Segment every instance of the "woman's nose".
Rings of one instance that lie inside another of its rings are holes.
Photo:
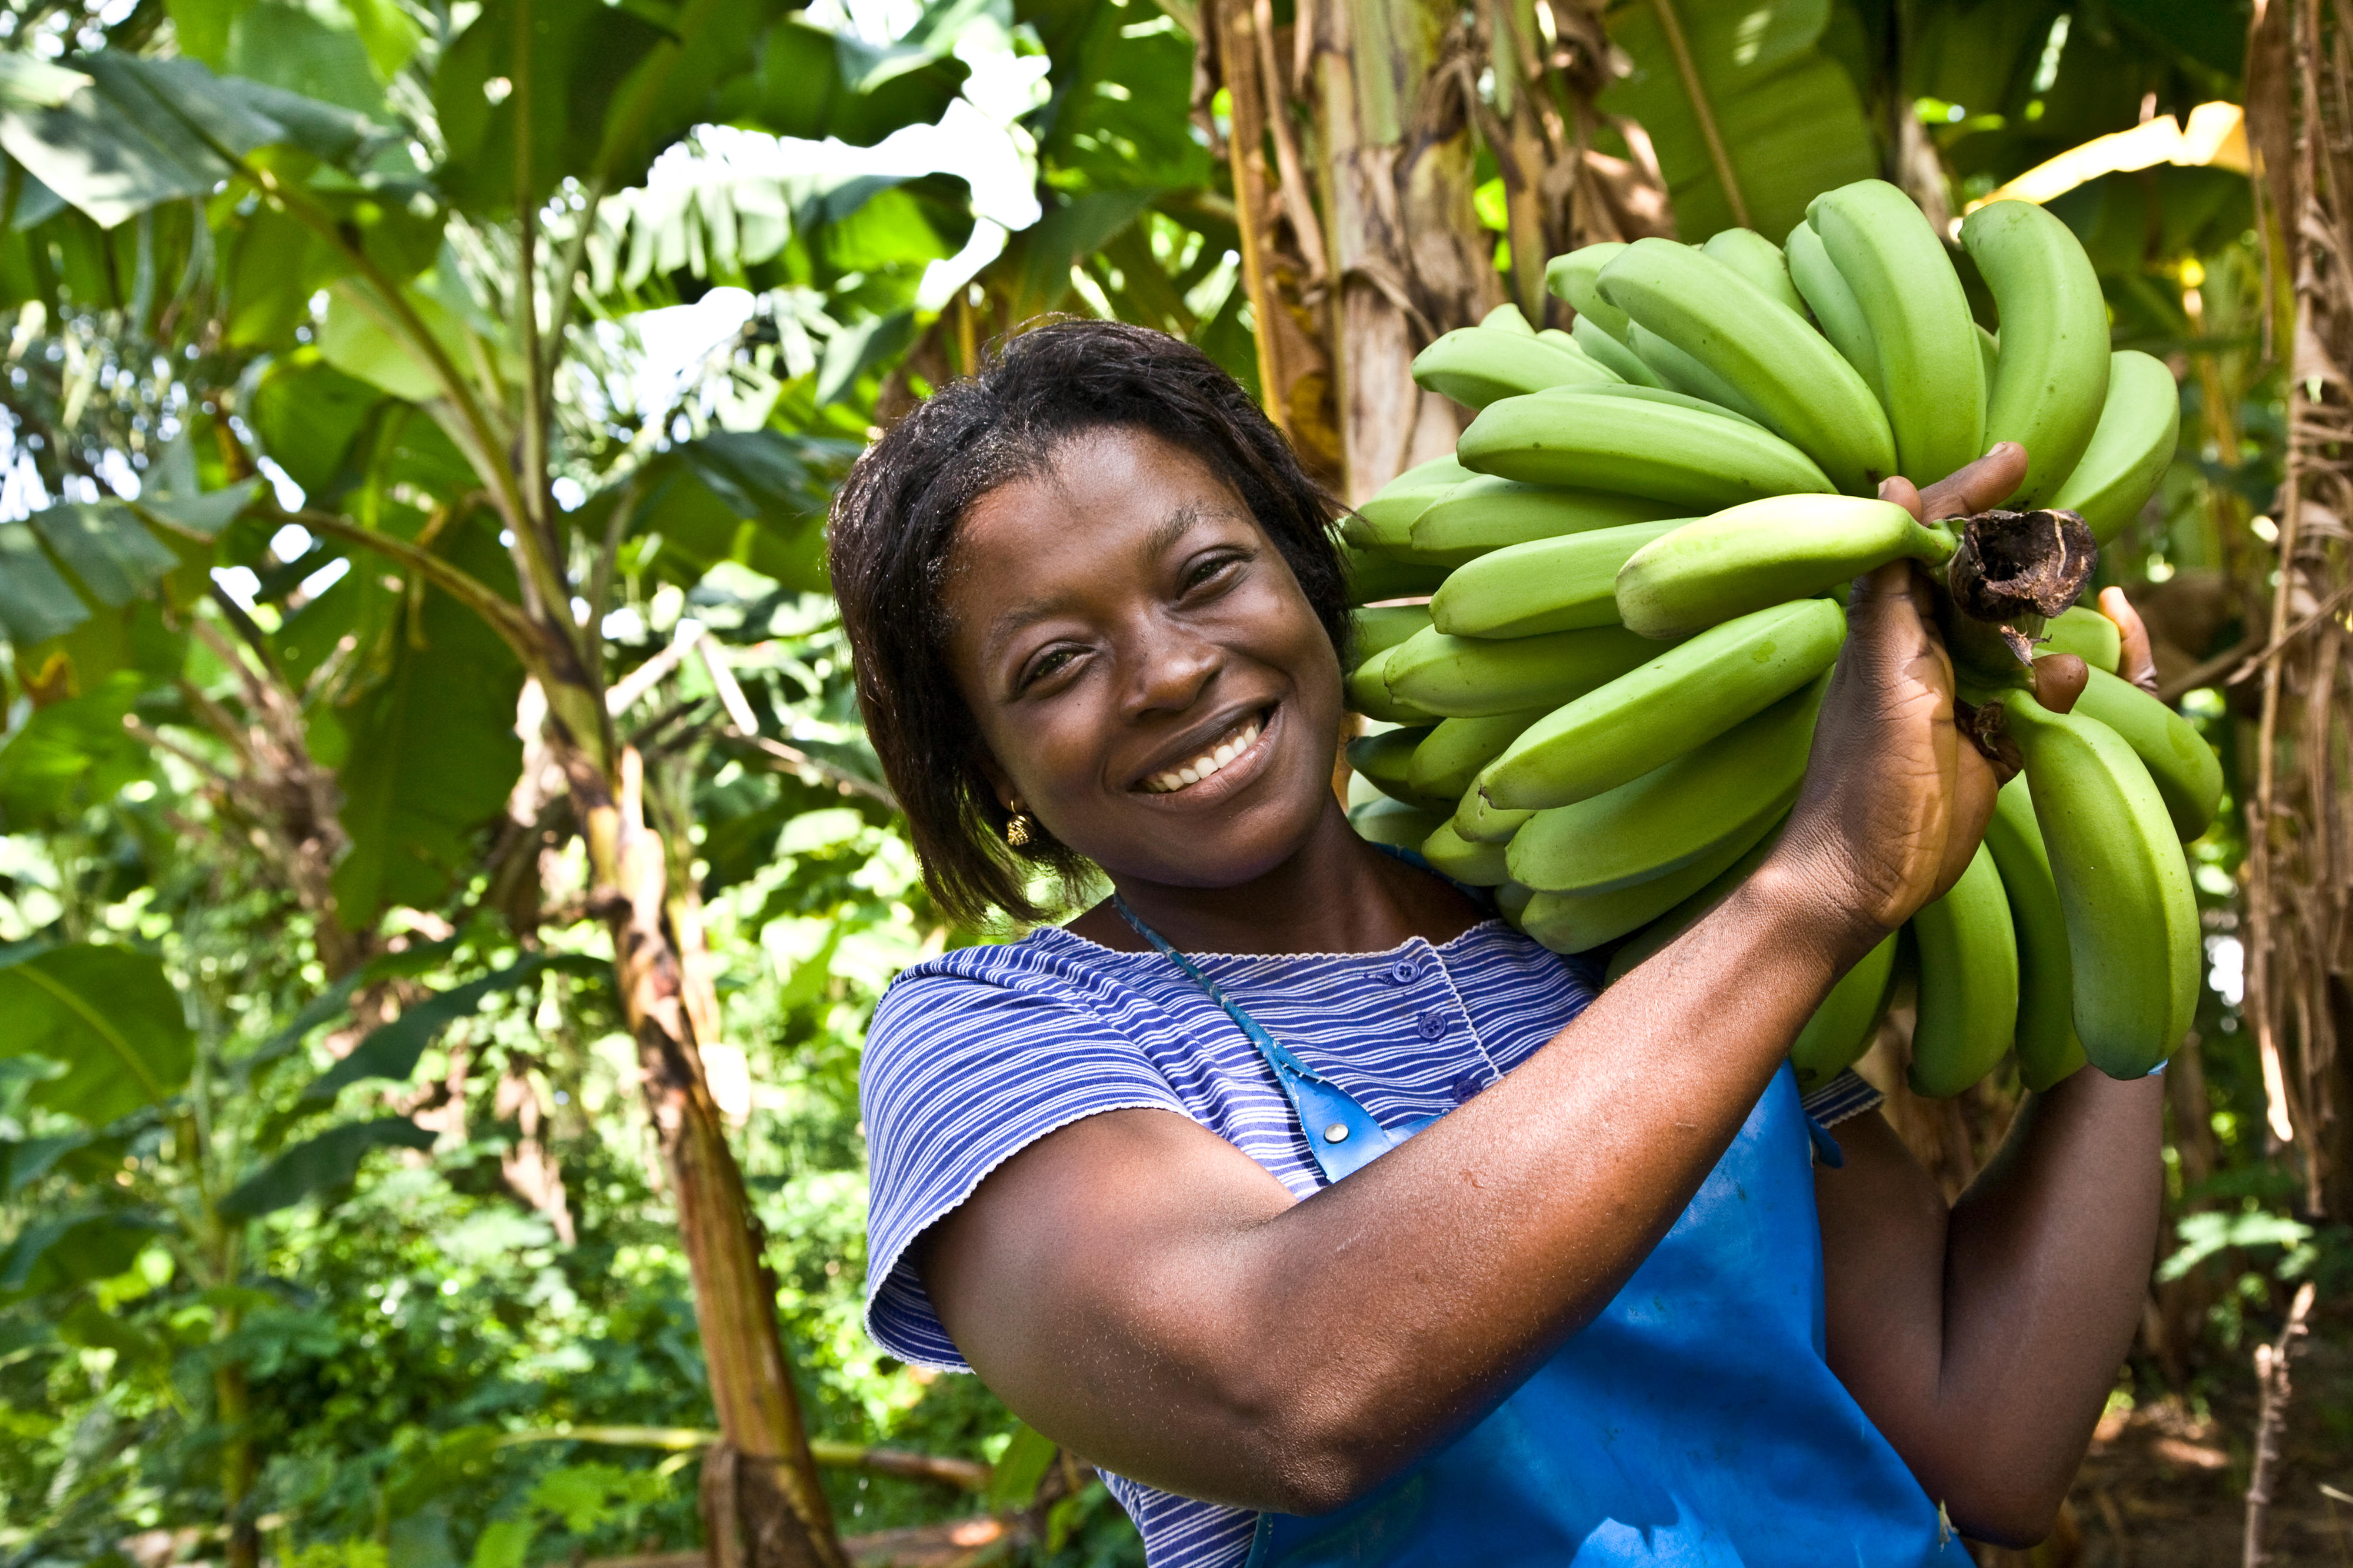
[[[1201,700],[1222,665],[1222,652],[1214,643],[1178,627],[1163,623],[1145,627],[1132,646],[1133,672],[1126,706],[1128,718],[1136,719],[1153,714],[1187,711]]]

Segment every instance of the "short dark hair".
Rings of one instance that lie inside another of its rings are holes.
[[[941,388],[864,451],[833,505],[828,542],[831,577],[853,657],[857,691],[871,742],[905,811],[928,889],[944,913],[969,928],[1003,914],[1032,923],[1053,912],[1029,897],[1029,879],[1038,868],[1058,873],[1067,905],[1090,870],[1084,858],[1039,831],[1018,852],[1003,841],[1008,815],[978,765],[983,742],[947,667],[942,595],[955,529],[977,500],[1000,486],[1041,473],[1069,439],[1110,426],[1144,429],[1198,457],[1234,488],[1292,570],[1336,648],[1345,649],[1347,586],[1333,527],[1340,504],[1304,470],[1288,443],[1237,382],[1207,355],[1181,340],[1139,326],[1088,320],[1053,320],[992,345],[976,374]]]

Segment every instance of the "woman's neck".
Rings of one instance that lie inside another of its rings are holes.
[[[1115,879],[1115,886],[1135,916],[1179,951],[1215,952],[1347,952],[1384,951],[1416,936],[1443,942],[1477,923],[1482,913],[1473,902],[1444,880],[1405,864],[1356,837],[1335,799],[1304,845],[1288,859],[1248,883],[1210,889]],[[1071,931],[1102,945],[1132,952],[1146,946],[1107,900],[1070,923]]]

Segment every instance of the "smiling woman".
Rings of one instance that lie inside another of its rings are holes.
[[[982,1376],[1029,1422],[1104,1467],[1158,1568],[1316,1563],[1966,1563],[1944,1518],[1985,1539],[2026,1542],[2047,1529],[2137,1319],[2158,1216],[2158,1086],[2080,1073],[2029,1100],[2001,1160],[1950,1210],[1852,1079],[1801,1102],[1786,1053],[1835,979],[1970,863],[2000,780],[1954,726],[1950,667],[1907,563],[1858,583],[1801,796],[1774,851],[1718,908],[1613,984],[1513,932],[1478,896],[1356,837],[1329,784],[1341,730],[1346,592],[1329,528],[1337,512],[1237,385],[1186,344],[1139,329],[1091,322],[1043,326],[913,412],[863,457],[836,508],[832,563],[868,722],[941,903],[959,918],[1039,921],[1032,876],[1105,874],[1114,897],[1018,942],[955,950],[902,974],[875,1014],[860,1085],[873,1163],[869,1327],[897,1356]],[[2006,444],[1922,497],[1897,480],[1886,498],[1939,517],[1984,509],[2016,488],[2027,454]]]

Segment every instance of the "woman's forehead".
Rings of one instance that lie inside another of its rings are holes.
[[[1223,476],[1203,458],[1150,432],[1115,428],[1085,434],[1060,444],[1037,470],[990,489],[967,508],[951,545],[961,575],[991,558],[1034,556],[1066,559],[1112,553],[1151,556],[1164,552],[1203,524],[1252,521],[1248,509]]]

